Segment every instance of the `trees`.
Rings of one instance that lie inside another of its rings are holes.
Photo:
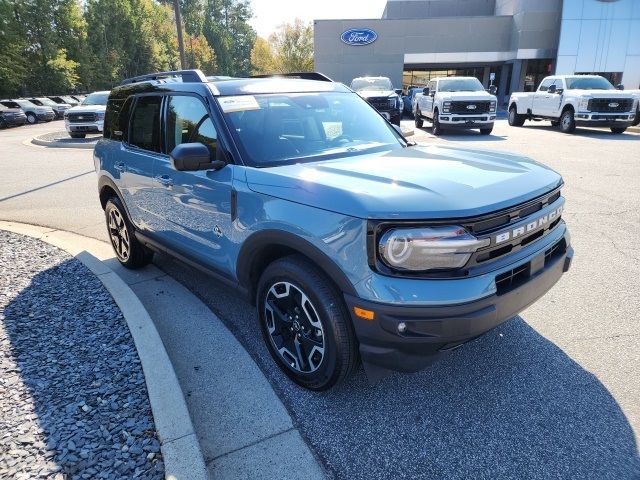
[[[313,28],[311,24],[305,24],[301,19],[295,19],[292,24],[286,23],[282,24],[276,32],[270,36],[268,42],[261,38],[256,38],[251,54],[253,69],[254,74],[302,72],[313,71],[314,66],[313,59]]]

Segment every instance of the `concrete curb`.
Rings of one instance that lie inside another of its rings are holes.
[[[58,141],[50,141],[41,139],[40,137],[47,134],[42,135],[31,138],[30,143],[34,145],[51,148],[61,148],[84,149],[91,149],[91,150],[95,147],[95,143],[70,143]]]
[[[93,243],[98,255],[104,258],[110,247],[105,243],[68,232],[55,229],[12,222],[0,221],[0,229],[5,230],[39,239],[64,250],[79,260],[98,277],[114,299],[126,320],[137,350],[142,365],[155,424],[160,439],[165,468],[165,478],[175,480],[205,480],[208,476],[203,456],[180,385],[163,343],[148,313],[138,298],[124,281],[100,259],[86,250],[87,243]]]

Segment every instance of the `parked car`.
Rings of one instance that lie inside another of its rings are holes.
[[[273,359],[296,383],[313,390],[327,389],[346,378],[361,359],[371,380],[395,371],[417,371],[428,365],[439,352],[453,349],[515,316],[549,290],[569,268],[573,252],[563,218],[562,176],[545,166],[515,154],[439,145],[425,147],[413,145],[348,87],[328,81],[259,78],[209,82],[198,69],[137,77],[112,90],[107,107],[104,135],[94,150],[100,202],[105,211],[108,234],[118,260],[128,269],[148,265],[155,251],[166,252],[236,288],[257,306],[259,325]]]
[[[64,112],[70,108],[71,108],[71,104],[57,103],[50,99],[45,97],[34,97],[26,99],[28,100],[36,105],[41,106],[47,106],[52,108],[56,116],[56,119],[62,119],[64,116]]]
[[[407,90],[407,94],[402,97],[403,101],[403,113],[405,113],[413,115],[414,107],[413,107],[415,100],[417,94],[423,92],[423,87],[411,87]]]
[[[45,106],[39,106],[25,99],[6,99],[4,100],[0,100],[0,103],[6,107],[14,109],[21,109],[25,114],[27,119],[27,123],[31,124],[35,124],[41,121],[49,122],[55,118],[55,113],[51,107]]]
[[[100,91],[89,94],[83,101],[82,104],[73,107],[65,112],[65,127],[67,131],[72,138],[84,138],[87,133],[98,133],[103,131],[103,127],[106,107],[109,91]]]
[[[395,125],[400,125],[401,116],[404,104],[400,96],[393,86],[389,78],[385,77],[361,77],[353,79],[351,85],[351,89],[355,91],[379,112],[382,116]]]
[[[629,92],[633,95],[636,100],[636,114],[634,119],[632,123],[633,126],[636,126],[640,124],[640,89],[635,89],[637,90],[629,90]]]
[[[24,112],[19,108],[9,108],[0,103],[0,128],[7,128],[7,127],[24,125],[27,121],[27,118]]]
[[[67,104],[73,106],[80,104],[80,101],[73,97],[69,96],[49,96],[48,98],[58,104]]]
[[[592,127],[609,127],[614,134],[623,133],[634,121],[637,111],[638,100],[629,92],[619,91],[606,79],[597,75],[558,75],[544,78],[536,92],[526,93],[513,93],[509,100],[509,124],[513,126],[522,126],[526,120],[549,120],[553,126],[559,126],[563,133],[572,133],[577,126]]]
[[[432,134],[441,135],[445,128],[468,129],[479,129],[481,134],[486,135],[491,134],[496,119],[497,99],[495,95],[495,87],[488,93],[478,79],[474,77],[442,77],[432,79],[421,94],[417,94],[414,104],[415,127],[421,128],[425,120],[432,123]]]

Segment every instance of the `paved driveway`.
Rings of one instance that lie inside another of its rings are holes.
[[[375,386],[369,386],[361,370],[351,382],[329,393],[313,394],[295,387],[275,369],[258,333],[253,309],[219,284],[163,256],[157,264],[198,294],[225,322],[255,358],[283,400],[306,439],[336,478],[636,478],[640,477],[637,442],[640,431],[640,330],[638,310],[640,303],[640,250],[636,241],[640,234],[640,134],[615,135],[583,129],[571,137],[540,124],[517,129],[500,121],[490,138],[467,131],[434,139],[425,128],[413,137],[417,141],[500,149],[528,155],[558,170],[565,177],[566,218],[570,225],[576,254],[572,270],[550,293],[516,319],[451,354],[426,371],[410,375],[395,375]],[[95,178],[90,174],[64,180],[91,168],[90,152],[38,150],[14,144],[10,157],[0,154],[0,200],[0,218],[34,220],[100,237],[102,219],[95,195]],[[0,131],[0,146],[8,133],[16,136],[17,130]],[[17,161],[29,167],[21,173],[15,171]],[[24,188],[14,186],[25,175],[36,175],[23,180]],[[186,327],[189,319],[175,319]],[[55,213],[56,204],[66,215]],[[37,190],[16,196],[29,188]]]

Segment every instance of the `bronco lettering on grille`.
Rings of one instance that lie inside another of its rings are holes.
[[[500,233],[495,236],[495,244],[499,244],[525,235],[533,232],[552,223],[560,217],[563,210],[563,206],[561,206],[551,212],[540,217],[526,224],[510,230]]]

